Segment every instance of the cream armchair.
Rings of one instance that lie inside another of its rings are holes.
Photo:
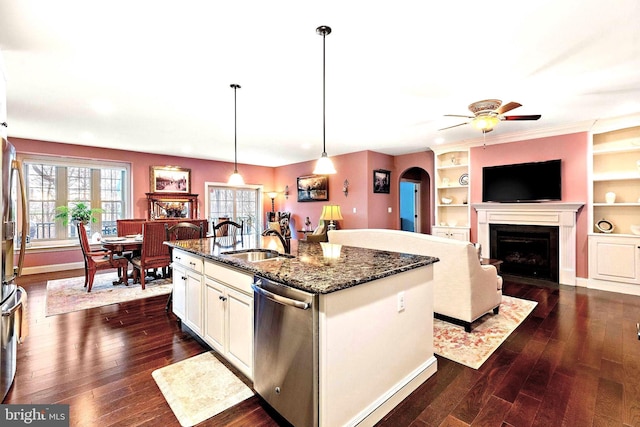
[[[359,229],[357,230],[333,230],[328,232],[328,240],[332,243],[383,250],[433,256],[439,258],[439,262],[434,264],[434,312],[435,316],[464,326],[467,331],[471,331],[471,323],[488,312],[498,313],[502,297],[502,277],[497,274],[496,266],[480,264],[476,248],[472,243],[438,237],[430,235],[396,230],[376,229]]]

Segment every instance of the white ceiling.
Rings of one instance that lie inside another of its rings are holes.
[[[540,132],[562,132],[575,127],[587,129],[598,119],[640,113],[640,2],[636,0],[491,1],[323,1],[142,1],[2,0],[0,7],[0,46],[7,78],[8,136],[201,158],[233,161],[234,105],[232,82],[243,86],[237,93],[238,163],[275,166],[317,159],[322,151],[322,36],[316,34],[316,27],[327,24],[334,31],[326,37],[326,148],[329,156],[365,150],[397,155],[426,150],[441,136],[449,144],[482,138],[480,132],[467,125],[444,131],[437,130],[465,120],[442,115],[467,113],[468,103],[489,98],[520,102],[523,106],[507,114],[542,114],[540,121],[502,122],[486,136],[488,144],[493,139]]]

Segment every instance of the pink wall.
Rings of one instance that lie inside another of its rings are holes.
[[[109,160],[127,163],[131,164],[131,168],[133,188],[133,217],[145,218],[147,214],[147,205],[145,193],[150,191],[150,181],[149,174],[150,166],[158,166],[171,165],[191,169],[191,192],[198,195],[199,210],[199,218],[205,218],[204,205],[204,182],[226,182],[233,171],[233,163],[173,156],[168,156],[127,151],[15,138],[10,139],[19,154],[42,154],[74,158]],[[41,252],[29,252],[25,257],[25,267],[54,264],[60,264],[81,261],[82,257],[79,250],[73,251]],[[239,164],[238,169],[247,184],[262,184],[267,191],[273,186],[274,169],[270,167],[256,166]],[[265,211],[270,209],[270,200],[266,199],[264,207]]]
[[[335,204],[340,206],[344,220],[338,222],[338,228],[394,228],[396,223],[395,208],[391,214],[387,213],[387,206],[393,206],[393,200],[397,199],[397,187],[392,186],[390,194],[373,194],[373,169],[384,169],[392,171],[392,182],[395,174],[393,166],[393,157],[369,151],[364,151],[332,157],[337,173],[329,176],[329,200],[325,202],[297,202],[297,177],[312,174],[316,160],[278,167],[275,172],[275,190],[280,193],[275,202],[276,210],[292,212],[292,222],[293,238],[299,238],[297,231],[303,229],[305,219],[308,215],[312,223],[313,227],[317,226],[323,205]],[[348,196],[343,193],[343,186],[345,179],[349,181]],[[290,193],[287,200],[284,196],[284,189],[288,184]]]
[[[398,191],[400,179],[406,171],[414,167],[422,168],[430,177],[430,188],[423,189],[424,197],[422,197],[422,216],[428,218],[428,225],[423,225],[423,230],[431,230],[430,225],[435,224],[435,211],[432,200],[435,193],[434,166],[434,152],[430,150],[398,156],[394,157],[394,167],[397,172],[392,178],[393,187]],[[395,208],[398,213],[396,217],[397,222],[394,228],[400,229],[399,212],[399,198],[395,197]]]
[[[342,228],[399,228],[399,183],[401,175],[412,167],[419,167],[434,177],[434,155],[432,150],[398,156],[391,156],[370,151],[365,151],[332,157],[338,173],[329,177],[329,202],[297,202],[296,177],[312,174],[316,160],[274,168],[239,164],[238,169],[248,184],[262,184],[265,191],[279,191],[275,204],[276,210],[292,212],[293,237],[297,238],[296,230],[303,229],[305,216],[309,216],[313,225],[317,225],[324,204],[340,204],[344,220],[337,225]],[[578,133],[567,135],[529,140],[471,149],[471,203],[481,202],[481,172],[484,166],[561,158],[563,162],[563,201],[586,202],[588,193],[587,178],[587,161],[588,133]],[[133,182],[134,217],[144,217],[147,211],[145,193],[149,191],[149,166],[173,165],[191,169],[192,192],[199,194],[200,212],[204,207],[204,182],[226,182],[233,169],[233,163],[172,156],[159,155],[31,140],[11,138],[18,152],[119,161],[131,163]],[[82,261],[79,250],[28,253],[25,267]],[[577,271],[578,277],[587,277],[587,214],[584,208],[578,214]],[[375,169],[391,170],[391,183],[390,194],[373,194],[373,173]],[[472,208],[471,241],[476,238],[476,215]],[[349,180],[349,192],[347,197],[342,191],[344,179]],[[271,211],[271,200],[265,196],[263,210]],[[284,197],[285,184],[289,186],[289,198]],[[433,224],[433,207],[428,208]],[[387,213],[390,206],[393,213]]]
[[[472,148],[470,154],[471,161],[470,170],[471,194],[470,203],[480,203],[482,199],[482,167],[509,164],[556,159],[562,159],[562,202],[587,202],[588,195],[587,159],[589,140],[588,132],[581,132],[572,134],[528,140],[489,146]],[[584,206],[577,214],[577,263],[576,268],[578,277],[588,278],[587,234],[589,229],[587,222],[587,210]],[[471,241],[477,241],[477,216],[475,210],[471,208]]]

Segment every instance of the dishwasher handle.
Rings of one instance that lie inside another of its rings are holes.
[[[299,309],[306,310],[310,308],[310,304],[306,302],[300,301],[279,295],[266,290],[259,286],[261,281],[257,281],[251,285],[252,289],[257,293],[275,302],[285,305],[291,306]]]

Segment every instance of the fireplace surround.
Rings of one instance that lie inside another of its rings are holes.
[[[480,203],[471,205],[477,211],[477,238],[483,249],[482,257],[490,258],[490,224],[538,225],[558,227],[558,283],[575,286],[576,282],[576,219],[577,213],[584,203],[574,202],[544,202],[540,203]]]

